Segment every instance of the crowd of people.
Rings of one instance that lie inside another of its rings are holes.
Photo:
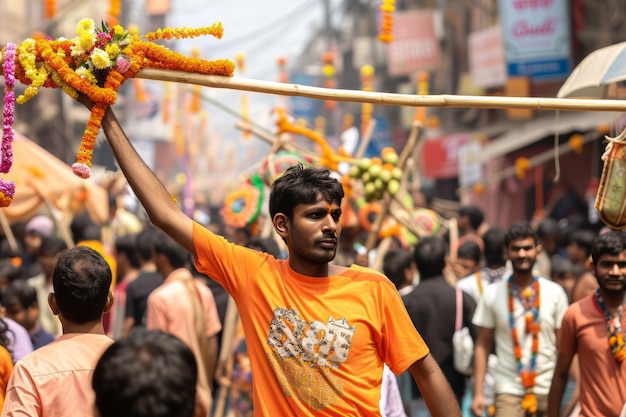
[[[145,217],[116,206],[120,199],[113,195],[111,223],[98,226],[85,212],[75,216],[70,227],[72,241],[62,237],[55,222],[43,213],[13,227],[20,246],[16,249],[3,240],[0,246],[0,385],[2,416],[165,416],[178,417],[356,415],[392,417],[527,416],[621,416],[626,402],[624,296],[626,292],[626,232],[579,227],[565,231],[555,219],[515,223],[506,228],[488,226],[478,206],[462,206],[458,214],[458,241],[446,234],[420,237],[412,246],[387,236],[376,249],[376,263],[364,256],[351,231],[342,238],[343,186],[328,170],[301,165],[290,167],[272,184],[268,207],[269,235],[254,235],[248,228],[225,229],[214,212],[209,224],[186,215],[134,149],[110,109],[101,123],[120,167]],[[457,368],[453,338],[460,326],[468,329],[473,344],[471,373]]]

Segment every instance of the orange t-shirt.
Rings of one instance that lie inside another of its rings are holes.
[[[13,369],[13,361],[11,356],[8,350],[2,346],[0,346],[0,411],[4,404],[6,390],[11,373]]]
[[[198,270],[219,282],[232,296],[240,313],[252,366],[255,416],[380,415],[379,404],[384,361],[398,375],[415,362],[428,354],[429,350],[414,326],[395,287],[386,277],[371,269],[353,266],[340,275],[323,278],[306,277],[290,269],[288,262],[229,242],[194,223],[193,236],[197,257],[195,261]]]

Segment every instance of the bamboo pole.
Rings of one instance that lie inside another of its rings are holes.
[[[558,110],[573,111],[593,111],[626,112],[626,100],[591,99],[516,97],[470,96],[445,94],[441,95],[413,95],[355,90],[335,89],[308,86],[302,85],[214,75],[207,75],[178,71],[147,68],[138,72],[135,77],[139,78],[200,85],[208,87],[223,88],[289,96],[298,96],[326,100],[371,103],[375,104],[417,107],[481,108],[504,109]]]
[[[15,236],[11,228],[5,212],[2,210],[0,210],[0,224],[9,244],[11,250],[15,252],[15,253],[19,253],[19,249],[20,249]]]

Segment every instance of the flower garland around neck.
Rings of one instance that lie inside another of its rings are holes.
[[[27,86],[26,91],[16,100],[20,105],[35,97],[41,87],[60,88],[74,100],[84,93],[94,104],[77,155],[77,161],[72,165],[73,173],[82,178],[90,177],[90,166],[97,135],[107,109],[116,102],[118,89],[128,79],[134,77],[142,68],[156,68],[211,75],[234,76],[234,63],[229,60],[208,61],[198,58],[187,57],[152,42],[156,40],[189,38],[206,35],[222,38],[224,28],[218,23],[208,27],[175,29],[167,28],[148,33],[142,38],[136,34],[131,34],[118,24],[110,28],[104,23],[98,28],[92,19],[79,20],[76,29],[77,36],[72,39],[25,39],[13,55],[4,53],[3,70],[6,78],[11,76]],[[5,97],[4,131],[2,148],[4,157],[8,134],[8,124],[12,125],[14,96],[9,95]],[[0,205],[5,202],[6,192],[12,191],[0,183]],[[5,153],[11,158],[12,153]],[[1,165],[6,165],[4,158]]]
[[[13,125],[14,123],[15,97],[14,93],[15,81],[15,55],[17,47],[14,43],[8,43],[3,52],[4,61],[2,67],[5,79],[5,93],[3,105],[3,128],[2,141],[0,147],[0,172],[4,173],[8,173],[12,165],[13,159],[13,153],[12,144],[14,137]],[[13,199],[15,191],[15,182],[0,179],[0,207],[5,207],[9,206]]]
[[[540,325],[539,321],[540,291],[538,278],[534,276],[530,285],[520,295],[512,276],[508,278],[508,297],[509,319],[516,363],[524,388],[526,392],[521,405],[526,412],[532,414],[537,411],[537,398],[533,391],[535,385],[536,375],[536,366],[539,344],[538,340]],[[532,344],[530,361],[526,370],[522,361],[522,350],[517,329],[514,311],[514,302],[515,298],[519,298],[524,307],[525,313],[526,335],[532,335]]]
[[[615,317],[609,312],[600,293],[600,289],[598,288],[595,293],[596,300],[605,317],[608,336],[609,347],[616,361],[619,363],[623,362],[626,357],[626,345],[624,335],[623,323],[624,315],[624,306],[623,304],[618,307]]]

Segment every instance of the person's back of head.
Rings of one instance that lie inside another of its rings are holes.
[[[482,237],[484,245],[484,256],[487,267],[494,268],[504,266],[506,262],[504,254],[505,240],[506,231],[499,227],[495,226],[488,229]]]
[[[115,251],[117,255],[123,254],[128,261],[131,267],[137,269],[141,266],[136,245],[136,241],[137,235],[130,233],[116,238],[114,243]]]
[[[471,228],[475,231],[477,231],[483,222],[484,218],[484,214],[482,210],[478,207],[474,205],[463,205],[459,210],[459,219],[466,216],[469,220],[469,224]]]
[[[271,220],[278,213],[282,213],[291,220],[293,219],[294,208],[300,204],[311,204],[318,200],[318,193],[329,203],[336,203],[340,205],[344,195],[343,187],[339,181],[331,175],[329,170],[298,164],[289,168],[279,177],[272,184],[269,200],[269,211]]]
[[[553,238],[559,239],[561,233],[561,229],[559,225],[557,220],[548,217],[541,220],[537,226],[537,234],[539,239],[543,239],[552,237]]]
[[[196,397],[197,365],[192,351],[181,341],[174,336],[158,330],[149,330],[138,328],[132,331],[129,336],[116,342],[105,351],[95,368],[92,381],[92,386],[95,392],[95,405],[100,417],[194,417]]]
[[[426,236],[421,238],[414,247],[413,258],[420,275],[420,280],[423,280],[442,275],[446,264],[447,247],[445,242],[442,238]]]
[[[528,238],[532,238],[537,245],[538,241],[536,232],[530,223],[526,221],[519,221],[510,226],[505,236],[505,247],[508,247],[512,241],[516,240],[520,240]]]
[[[409,284],[410,277],[407,279],[407,270],[411,269],[413,261],[413,257],[410,251],[402,249],[394,249],[388,251],[383,258],[383,273],[393,282],[397,289],[399,289]]]
[[[570,235],[568,239],[568,246],[575,245],[582,252],[581,257],[584,258],[583,261],[591,255],[592,249],[593,244],[597,236],[596,232],[586,229],[578,229],[573,231]]]
[[[111,269],[103,257],[96,251],[86,246],[77,246],[62,252],[59,256],[53,275],[54,300],[59,313],[67,320],[75,324],[82,324],[100,320],[109,304],[109,290],[112,279]]]
[[[81,241],[87,240],[84,235],[85,230],[89,225],[95,224],[88,212],[82,212],[75,215],[72,219],[70,225],[70,229],[74,243],[77,243]]]
[[[158,230],[152,226],[147,225],[136,235],[136,243],[137,253],[139,256],[140,263],[144,263],[152,261],[154,257],[154,239]]]
[[[83,230],[82,239],[84,241],[102,241],[102,230],[101,226],[95,223],[88,224]]]
[[[599,236],[593,241],[591,252],[592,261],[594,265],[598,262],[601,256],[607,254],[613,256],[617,256],[626,249],[626,241],[624,233],[620,231],[611,231]]]
[[[189,252],[171,237],[164,232],[158,230],[154,237],[154,250],[155,256],[163,255],[167,260],[171,269],[175,269],[188,267]]]

